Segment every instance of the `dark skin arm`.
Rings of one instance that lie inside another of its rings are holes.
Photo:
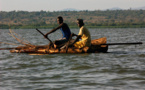
[[[73,43],[71,44],[72,46],[75,42],[79,41],[80,38],[81,40],[82,35],[77,35],[73,33],[72,36],[72,37],[75,36],[77,37]],[[83,24],[78,23],[78,25],[80,28],[84,25]]]
[[[51,30],[50,32],[46,33],[44,37],[48,37],[46,36],[54,32],[59,29],[63,26],[63,23],[61,24],[57,27]]]
[[[75,42],[79,41],[79,38],[80,40],[82,36],[81,35],[77,35],[73,33],[72,36],[72,37],[75,36],[77,37],[73,43],[71,44],[72,46]],[[83,25],[84,24],[78,23],[78,26],[81,28]]]
[[[82,36],[81,35],[77,35],[73,33],[72,32],[70,40],[73,36],[75,36],[77,37],[70,45],[69,41],[66,46],[66,52],[67,54],[68,47],[73,46],[73,44],[77,42],[78,40],[79,42],[79,40]]]
[[[79,38],[80,40],[82,36],[81,35],[77,35],[73,33],[72,32],[72,37],[75,36],[76,36],[76,38],[73,43],[68,46],[70,46],[74,44],[75,42],[79,41]]]

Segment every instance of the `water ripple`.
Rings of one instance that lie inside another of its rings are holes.
[[[87,90],[97,90],[95,89],[102,90],[144,90],[145,88],[144,83],[145,85],[145,53],[144,44],[139,46],[110,46],[108,53],[102,53],[80,54],[62,54],[40,55],[15,54],[8,51],[0,51],[0,86],[1,90]],[[132,29],[103,29],[95,30],[92,29],[91,33],[93,34],[93,38],[97,38],[105,36],[108,38],[108,42],[124,42],[125,40],[130,41],[130,40],[135,41],[137,37],[139,40],[144,41],[145,35],[144,37],[145,29],[133,29],[137,33],[133,34]],[[37,43],[37,41],[42,41],[38,43],[38,44],[43,42],[48,43],[44,40],[40,40],[44,37],[40,36],[36,37],[31,37],[34,35],[29,35],[33,30],[28,30],[28,36],[31,36],[26,39],[32,38],[33,42]],[[25,35],[25,30],[17,30],[15,31]],[[5,35],[0,35],[2,41],[6,39]],[[35,31],[33,34],[36,35]],[[5,46],[0,45],[3,47]],[[6,33],[1,33],[4,34]]]

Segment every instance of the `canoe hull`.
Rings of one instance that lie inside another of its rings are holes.
[[[70,48],[69,47],[67,52],[66,51],[66,49],[56,49],[52,48],[48,49],[50,48],[46,48],[46,46],[42,47],[44,46],[39,47],[41,46],[36,46],[35,48],[33,47],[24,47],[26,46],[19,48],[18,46],[18,49],[14,49],[9,51],[12,53],[21,53],[36,54],[54,54],[63,53],[100,53],[101,52],[106,53],[108,49],[108,48],[107,44],[105,47],[97,46],[86,47],[81,49]]]
[[[103,38],[95,39],[91,41],[91,45],[90,47],[86,47],[79,49],[77,49],[73,47],[69,47],[67,51],[67,52],[66,51],[66,49],[61,49],[49,48],[49,47],[48,45],[36,46],[21,46],[16,48],[12,50],[9,51],[12,53],[22,53],[37,54],[55,54],[62,53],[97,53],[102,52],[104,53],[108,51],[108,45],[102,45],[100,44],[104,44],[106,43],[106,39],[104,36]]]

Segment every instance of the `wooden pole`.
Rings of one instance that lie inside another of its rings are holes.
[[[0,48],[0,50],[10,50],[15,49],[17,48]]]
[[[131,42],[129,43],[112,43],[100,44],[103,45],[132,45],[143,44],[142,42]]]
[[[41,31],[36,28],[37,31],[44,36],[45,36]],[[47,37],[45,38],[51,42],[49,43],[54,43]]]

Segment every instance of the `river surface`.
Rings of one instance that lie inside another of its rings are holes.
[[[109,46],[108,53],[102,53],[80,54],[61,54],[39,55],[32,55],[16,53],[11,53],[7,50],[1,50],[0,53],[0,90],[145,90],[145,33],[145,28],[124,28],[122,29],[118,28],[113,29],[89,29],[91,34],[91,39],[95,39],[103,37],[107,37],[107,43],[115,43],[138,42],[143,42],[144,44],[140,45],[125,45]],[[41,45],[48,44],[48,40],[44,39],[44,37],[34,29],[12,29],[21,37],[27,40],[31,43],[35,45]],[[16,40],[9,35],[9,30],[5,29],[0,29],[0,42],[16,43],[19,44]],[[61,34],[59,30],[53,33],[48,36],[51,40],[55,40],[60,38]],[[0,48],[14,47],[17,45],[0,44]],[[71,31],[77,34],[79,29],[72,29]],[[47,29],[40,29],[44,33],[50,31],[50,29],[46,30]]]

